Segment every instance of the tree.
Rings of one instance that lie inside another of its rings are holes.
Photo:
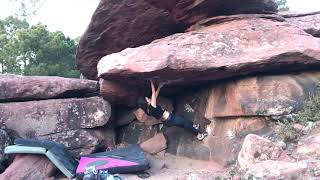
[[[276,0],[276,2],[278,6],[278,10],[281,11],[288,11],[289,9],[289,7],[287,5],[287,0]]]
[[[75,77],[79,77],[79,72],[75,68],[75,56],[76,44],[75,40],[68,38],[61,31],[53,32],[49,32],[46,26],[42,24],[31,26],[24,20],[20,20],[17,18],[9,17],[4,20],[0,20],[0,73],[10,73],[26,75],[43,75],[52,76]]]

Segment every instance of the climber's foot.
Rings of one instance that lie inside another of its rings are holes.
[[[202,133],[198,133],[197,138],[197,139],[201,141],[206,137],[208,136],[208,133],[206,132]]]
[[[193,124],[193,127],[197,130],[199,130],[200,126],[199,124]]]

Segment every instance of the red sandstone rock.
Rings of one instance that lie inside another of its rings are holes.
[[[244,141],[241,149],[238,156],[238,162],[241,168],[244,169],[248,168],[251,165],[258,163],[262,161],[271,160],[278,160],[278,159],[281,155],[283,151],[280,147],[272,143],[271,141],[261,137],[253,134],[248,134],[250,135],[247,135]]]
[[[163,10],[153,7],[143,0],[125,0],[121,1],[101,0],[96,10],[86,31],[82,36],[80,40],[76,55],[76,61],[77,67],[83,75],[90,79],[97,79],[97,73],[96,66],[100,58],[108,54],[118,52],[129,47],[135,47],[147,44],[156,39],[171,35],[177,31],[177,27],[175,22],[168,13]]]
[[[198,141],[193,134],[181,128],[172,127],[163,129],[167,138],[169,136],[167,152],[175,155],[188,157],[192,159],[210,161],[214,161],[224,166],[227,166],[235,162],[242,143],[244,138],[247,134],[254,133],[263,135],[272,132],[272,130],[264,117],[235,117],[215,118],[210,121],[204,116],[208,101],[209,91],[208,89],[202,89],[200,90],[193,90],[181,92],[176,98],[175,114],[180,115],[187,119],[199,124],[202,131],[206,131],[210,134],[202,141]]]
[[[314,72],[308,72],[282,75],[264,76],[258,76],[231,80],[220,83],[211,88],[206,110],[205,117],[212,120],[214,117],[247,116],[277,116],[286,115],[297,112],[302,107],[304,100],[310,97],[310,94],[314,94],[317,88],[317,85],[320,81],[320,73],[316,71]]]
[[[309,155],[315,158],[316,158],[320,157],[320,133],[316,133],[306,137],[304,137],[300,140],[299,140],[297,148],[297,153],[301,154],[302,155]]]
[[[317,171],[319,171],[320,163],[320,161],[317,160],[307,161],[289,162],[279,161],[268,160],[266,161],[260,162],[256,164],[252,164],[248,169],[250,169],[245,173],[244,178],[246,178],[250,177],[256,179],[318,179],[314,177],[317,176]]]
[[[4,171],[6,163],[10,162],[9,161],[9,159],[8,155],[4,154],[4,151],[5,147],[9,146],[12,143],[10,138],[6,131],[5,131],[1,129],[0,130],[0,174]]]
[[[277,6],[273,0],[245,0],[241,1],[223,0],[146,0],[155,6],[161,8],[167,9],[175,18],[179,22],[183,23],[187,25],[193,24],[197,22],[202,19],[214,16],[226,14],[228,15],[232,14],[247,13],[257,14],[261,13],[263,14],[277,12]]]
[[[253,133],[262,134],[267,133],[271,131],[272,132],[266,120],[262,117],[240,117],[236,118],[229,117],[231,118],[215,118],[214,120],[207,129],[209,136],[203,141],[206,146],[210,147],[210,159],[220,164],[220,165],[227,166],[232,164],[237,161],[238,154],[241,149],[242,144],[244,137],[248,134]]]
[[[282,15],[281,16],[285,17],[287,22],[295,26],[316,37],[320,37],[320,12],[301,13],[285,12],[280,14]]]
[[[127,49],[123,51],[106,56],[102,58],[98,65],[99,76],[104,79],[111,80],[121,87],[125,84],[127,88],[134,87],[141,91],[149,88],[148,78],[156,78],[164,80],[169,80],[170,84],[164,87],[163,92],[169,89],[176,87],[188,86],[212,80],[218,80],[253,73],[271,71],[286,71],[302,69],[318,66],[320,65],[320,39],[315,38],[300,30],[285,23],[258,18],[252,18],[253,19],[238,20],[210,26],[197,31],[174,35],[155,41],[151,44],[135,48]],[[124,101],[130,94],[122,94],[118,97],[118,101]]]
[[[129,109],[122,110],[124,109],[119,109],[117,112],[117,114],[115,120],[115,125],[118,126],[122,126],[130,124],[132,121],[136,119],[136,117],[133,111],[135,111],[131,109],[127,110]]]
[[[148,126],[138,121],[134,121],[129,124],[129,125],[122,128],[121,131],[117,132],[119,133],[119,140],[124,144],[139,144],[151,138],[156,134],[157,134],[158,130],[157,126]]]
[[[52,164],[48,158],[42,155],[16,155],[16,157],[13,163],[8,167],[4,173],[0,174],[0,179],[5,180],[37,180],[49,178],[53,178],[56,170],[55,166]]]
[[[89,98],[75,99],[76,98],[35,101],[12,103],[4,103],[0,104],[0,124],[7,129],[17,132],[21,137],[25,137],[45,135],[61,132],[68,130],[76,130],[82,128],[90,128],[99,127],[107,124],[111,115],[111,107],[108,102],[99,97],[93,97]]]
[[[97,93],[98,89],[98,85],[97,81],[83,80],[77,79],[48,76],[28,76],[6,75],[0,74],[0,102],[23,101],[37,100],[57,98],[83,97],[90,95],[90,94]]]
[[[165,136],[161,133],[159,133],[155,135],[155,136],[140,144],[141,147],[144,151],[149,153],[150,154],[156,154],[166,149],[167,147],[167,142]]]

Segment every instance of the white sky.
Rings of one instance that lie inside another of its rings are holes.
[[[32,20],[33,23],[41,22],[44,24],[46,24],[51,31],[60,30],[69,36],[73,38],[77,37],[82,35],[90,21],[91,17],[99,2],[99,0],[47,0],[38,12],[36,18],[35,16]],[[287,0],[289,6],[291,11],[320,11],[320,0]],[[0,0],[0,19],[10,15],[14,14],[14,9],[10,3],[10,0]]]

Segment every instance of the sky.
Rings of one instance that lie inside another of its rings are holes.
[[[50,31],[55,31],[59,30],[63,32],[70,37],[75,38],[82,35],[86,29],[95,10],[100,0],[46,0],[37,13],[30,21],[33,24],[40,22],[47,25]],[[287,0],[287,3],[291,11],[298,11],[302,12],[315,11],[320,11],[320,0]],[[10,2],[10,0],[0,0],[0,19],[14,14],[15,9]]]

